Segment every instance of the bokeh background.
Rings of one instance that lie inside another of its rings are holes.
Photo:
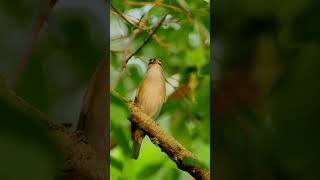
[[[264,180],[280,179],[299,180],[297,179],[312,180],[320,179],[320,175],[317,164],[320,159],[319,122],[319,94],[320,90],[319,79],[320,52],[319,47],[320,27],[318,21],[320,17],[320,2],[313,0],[300,1],[296,0],[284,1],[231,0],[218,2],[213,6],[214,18],[214,32],[217,56],[214,60],[219,68],[215,78],[217,79],[214,91],[214,117],[213,132],[214,143],[213,152],[215,165],[214,170],[214,179],[225,180],[245,179]]]
[[[32,41],[39,18],[49,11],[48,1],[28,0],[0,0],[0,64],[1,88],[5,84],[35,107],[46,114],[57,123],[72,123],[72,129],[76,126],[80,112],[83,96],[88,83],[98,64],[106,54],[107,36],[107,16],[104,2],[97,0],[58,0],[39,34],[38,40],[32,46]],[[34,117],[26,112],[16,109],[15,105],[1,93],[0,104],[0,179],[37,179],[42,180],[51,179],[58,174],[61,167],[61,156],[55,148],[55,140],[48,134],[46,129],[39,124]],[[28,48],[33,50],[28,53]]]
[[[166,0],[160,1],[122,1],[112,0],[111,4],[115,7],[110,9],[110,85],[112,89],[128,100],[133,100],[137,89],[146,71],[148,60],[154,57],[159,57],[162,61],[164,72],[166,78],[167,100],[163,107],[157,122],[178,141],[197,156],[206,168],[210,168],[210,32],[210,10],[209,1],[202,0],[192,1],[181,0],[177,1]],[[143,140],[138,160],[131,159],[131,149],[132,145],[130,133],[130,125],[126,108],[114,98],[111,98],[110,108],[111,142],[111,164],[110,168],[112,180],[121,179],[192,179],[189,174],[178,169],[175,164],[159,148],[152,144],[147,135]],[[132,57],[119,81],[119,73],[124,60],[142,44],[144,40],[164,16],[168,15],[163,24],[142,50]],[[138,24],[142,30],[136,28]]]

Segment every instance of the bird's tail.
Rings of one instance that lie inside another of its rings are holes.
[[[141,145],[141,142],[135,141],[133,141],[133,149],[132,147],[133,157],[134,159],[138,159],[139,154]]]
[[[134,124],[131,124],[131,134],[133,142],[132,153],[134,154],[132,154],[134,159],[138,159],[140,149],[142,141],[145,135],[145,133]]]

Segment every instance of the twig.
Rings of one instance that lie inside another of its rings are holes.
[[[156,32],[164,21],[166,17],[166,14],[160,21],[154,29],[149,35],[137,49],[131,54],[126,58],[123,64],[120,69],[118,78],[113,88],[115,89],[115,88],[120,80],[122,76],[123,71],[125,68],[129,60],[136,54],[148,43],[151,38]]]
[[[141,18],[138,20],[137,24],[133,24],[135,23],[129,21],[123,14],[112,5],[111,6],[115,13],[119,16],[126,22],[134,26],[134,28],[133,32],[134,36],[135,36],[141,32],[143,31],[147,31],[150,35],[152,32],[150,31],[151,27],[141,27],[140,25],[143,20],[146,16],[146,14],[143,14]],[[164,48],[168,48],[170,45],[171,44],[163,43],[161,40],[155,33],[152,38],[160,45],[160,47]],[[121,38],[113,38],[112,41],[114,40],[118,40],[123,37],[119,37]],[[164,21],[162,24],[166,24]]]
[[[124,49],[110,49],[110,52],[122,53],[128,51],[128,49],[126,48],[122,48]]]
[[[118,15],[125,21],[129,24],[130,24],[137,28],[141,28],[140,27],[131,22],[120,13],[120,11],[118,11],[110,2],[110,6],[117,15]]]
[[[110,41],[117,41],[129,38],[129,36],[125,35],[119,35],[121,36],[117,36],[110,39]]]
[[[156,32],[163,22],[165,20],[166,16],[167,15],[165,15],[154,29],[152,33],[147,37],[137,50],[132,53],[129,57],[127,57],[121,69],[122,72],[123,70],[130,59],[142,49]]]
[[[114,96],[120,100],[124,103],[128,103],[130,101],[127,100],[117,92],[115,90],[111,89],[110,92],[110,94]]]
[[[135,27],[136,28],[132,31],[135,31],[137,29],[140,31],[135,34],[136,35],[141,32],[143,31],[147,31],[149,34],[153,33],[149,30],[153,28],[151,27],[141,27],[140,25],[143,20],[146,16],[146,14],[143,14],[141,18],[140,18],[136,24],[132,22],[129,21],[127,17],[126,17],[118,10],[113,6],[112,7],[112,8],[117,15],[121,17],[124,21]],[[160,38],[156,38],[155,34],[153,37],[158,43],[159,39]],[[164,24],[165,24],[165,22],[161,23]],[[127,16],[131,18],[133,17]]]
[[[171,46],[171,44],[162,42],[162,41],[157,34],[154,34],[153,37],[154,40],[158,43],[161,48],[167,48]]]
[[[144,13],[140,18],[138,22],[137,26],[140,27],[140,24],[143,19],[146,15],[146,13]]]
[[[142,6],[149,5],[162,6],[176,11],[181,13],[185,12],[182,9],[175,6],[171,5],[156,1],[157,2],[140,2],[130,1],[126,0],[125,2],[129,5],[135,5]]]

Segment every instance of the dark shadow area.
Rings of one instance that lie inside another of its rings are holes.
[[[218,88],[213,88],[213,109],[214,159],[215,163],[214,172],[215,179],[224,180],[244,179],[249,180],[294,179],[314,180],[319,179],[320,175],[316,164],[320,160],[319,125],[319,107],[318,103],[320,99],[319,68],[320,63],[319,34],[320,3],[316,1],[257,1],[247,0],[243,1],[233,0],[216,3],[214,8],[215,16],[215,38],[223,40],[223,51],[219,67],[219,78],[214,82]]]
[[[77,125],[85,91],[98,65],[106,55],[107,33],[107,16],[104,1],[94,0],[83,0],[79,1],[69,0],[49,0],[45,1],[33,0],[19,0],[15,1],[4,0],[0,2],[0,98],[0,157],[1,161],[0,170],[0,179],[31,179],[35,180],[58,179],[73,171],[71,167],[75,167],[72,160],[66,158],[74,157],[72,145],[76,148],[76,140],[82,141],[80,137],[74,137],[72,133]],[[86,144],[82,142],[82,149],[86,149]],[[83,171],[84,175],[88,173]]]

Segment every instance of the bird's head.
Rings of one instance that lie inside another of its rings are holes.
[[[156,57],[155,58],[151,58],[149,61],[148,66],[155,65],[153,64],[157,64],[161,66],[162,66],[162,64],[160,58]]]

